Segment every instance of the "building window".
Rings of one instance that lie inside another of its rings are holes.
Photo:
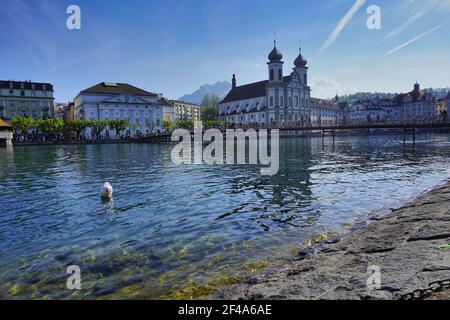
[[[274,103],[273,97],[270,97],[270,106],[272,107]]]
[[[272,68],[270,71],[270,81],[273,81],[274,79],[274,71]]]
[[[278,77],[281,82],[282,78],[282,70],[281,69],[277,70],[280,71],[278,73]]]
[[[295,96],[295,107],[298,107],[299,100],[297,96]]]
[[[304,74],[304,84],[307,85],[307,76],[308,75]]]
[[[283,96],[280,96],[280,105],[283,106],[284,106],[284,100]]]

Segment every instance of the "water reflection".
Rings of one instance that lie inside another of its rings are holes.
[[[188,297],[203,294],[223,284],[236,282],[243,271],[253,271],[290,256],[292,250],[319,234],[327,232],[345,233],[349,224],[398,206],[448,177],[450,148],[449,135],[417,135],[416,144],[403,143],[402,136],[336,137],[335,142],[330,138],[286,139],[281,141],[279,174],[273,177],[261,176],[258,166],[176,166],[171,163],[169,145],[110,145],[31,147],[0,150],[0,297],[33,298],[138,298]],[[83,290],[74,293],[65,289],[66,267],[72,264],[80,265],[83,276]],[[99,199],[99,186],[105,181],[110,181],[114,188],[114,199],[106,202]]]

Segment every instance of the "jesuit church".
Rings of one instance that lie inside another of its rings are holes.
[[[300,125],[307,125],[311,123],[310,87],[308,85],[308,73],[307,60],[302,56],[301,51],[295,60],[293,70],[289,76],[284,76],[283,69],[284,64],[282,54],[278,49],[274,41],[274,47],[268,57],[268,80],[237,86],[236,76],[233,74],[232,83],[232,89],[219,105],[219,120],[232,122],[238,125],[253,124],[279,126],[291,124]]]

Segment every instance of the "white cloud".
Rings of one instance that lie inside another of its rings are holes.
[[[312,89],[312,93],[311,93],[313,97],[322,98],[333,98],[336,94],[340,95],[344,95],[353,93],[357,92],[357,88],[350,85],[345,85],[334,80],[330,78],[325,77],[318,79],[312,79],[311,85]]]
[[[339,22],[327,39],[324,43],[319,50],[319,53],[322,53],[326,51],[337,39],[340,35],[343,30],[348,24],[352,19],[355,13],[365,4],[365,0],[357,0],[354,4],[350,9]]]

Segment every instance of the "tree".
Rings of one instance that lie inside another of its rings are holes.
[[[48,136],[54,136],[54,135],[62,132],[64,128],[64,123],[62,119],[37,119],[35,122],[35,127],[38,131],[43,133]]]
[[[108,127],[109,123],[108,121],[102,120],[92,120],[94,121],[90,121],[89,126],[91,129],[96,138],[99,139],[101,132]]]
[[[126,119],[114,119],[109,121],[109,127],[115,130],[117,136],[121,133],[119,132],[126,130],[129,126],[129,121]]]
[[[22,134],[26,134],[34,125],[36,121],[32,118],[18,115],[13,118],[12,117],[11,123],[14,128],[16,131],[20,131]]]
[[[202,121],[213,120],[217,120],[219,115],[219,110],[218,106],[221,100],[222,99],[218,96],[214,94],[210,95],[209,94],[205,94],[202,101],[201,106],[202,107],[201,114]]]
[[[171,127],[172,123],[172,121],[170,120],[164,120],[163,123],[163,129],[166,129],[164,130],[169,131]]]
[[[71,120],[67,122],[65,126],[67,132],[75,132],[76,134],[76,139],[78,140],[81,134],[81,132],[87,128],[89,124],[89,121],[85,120]]]

